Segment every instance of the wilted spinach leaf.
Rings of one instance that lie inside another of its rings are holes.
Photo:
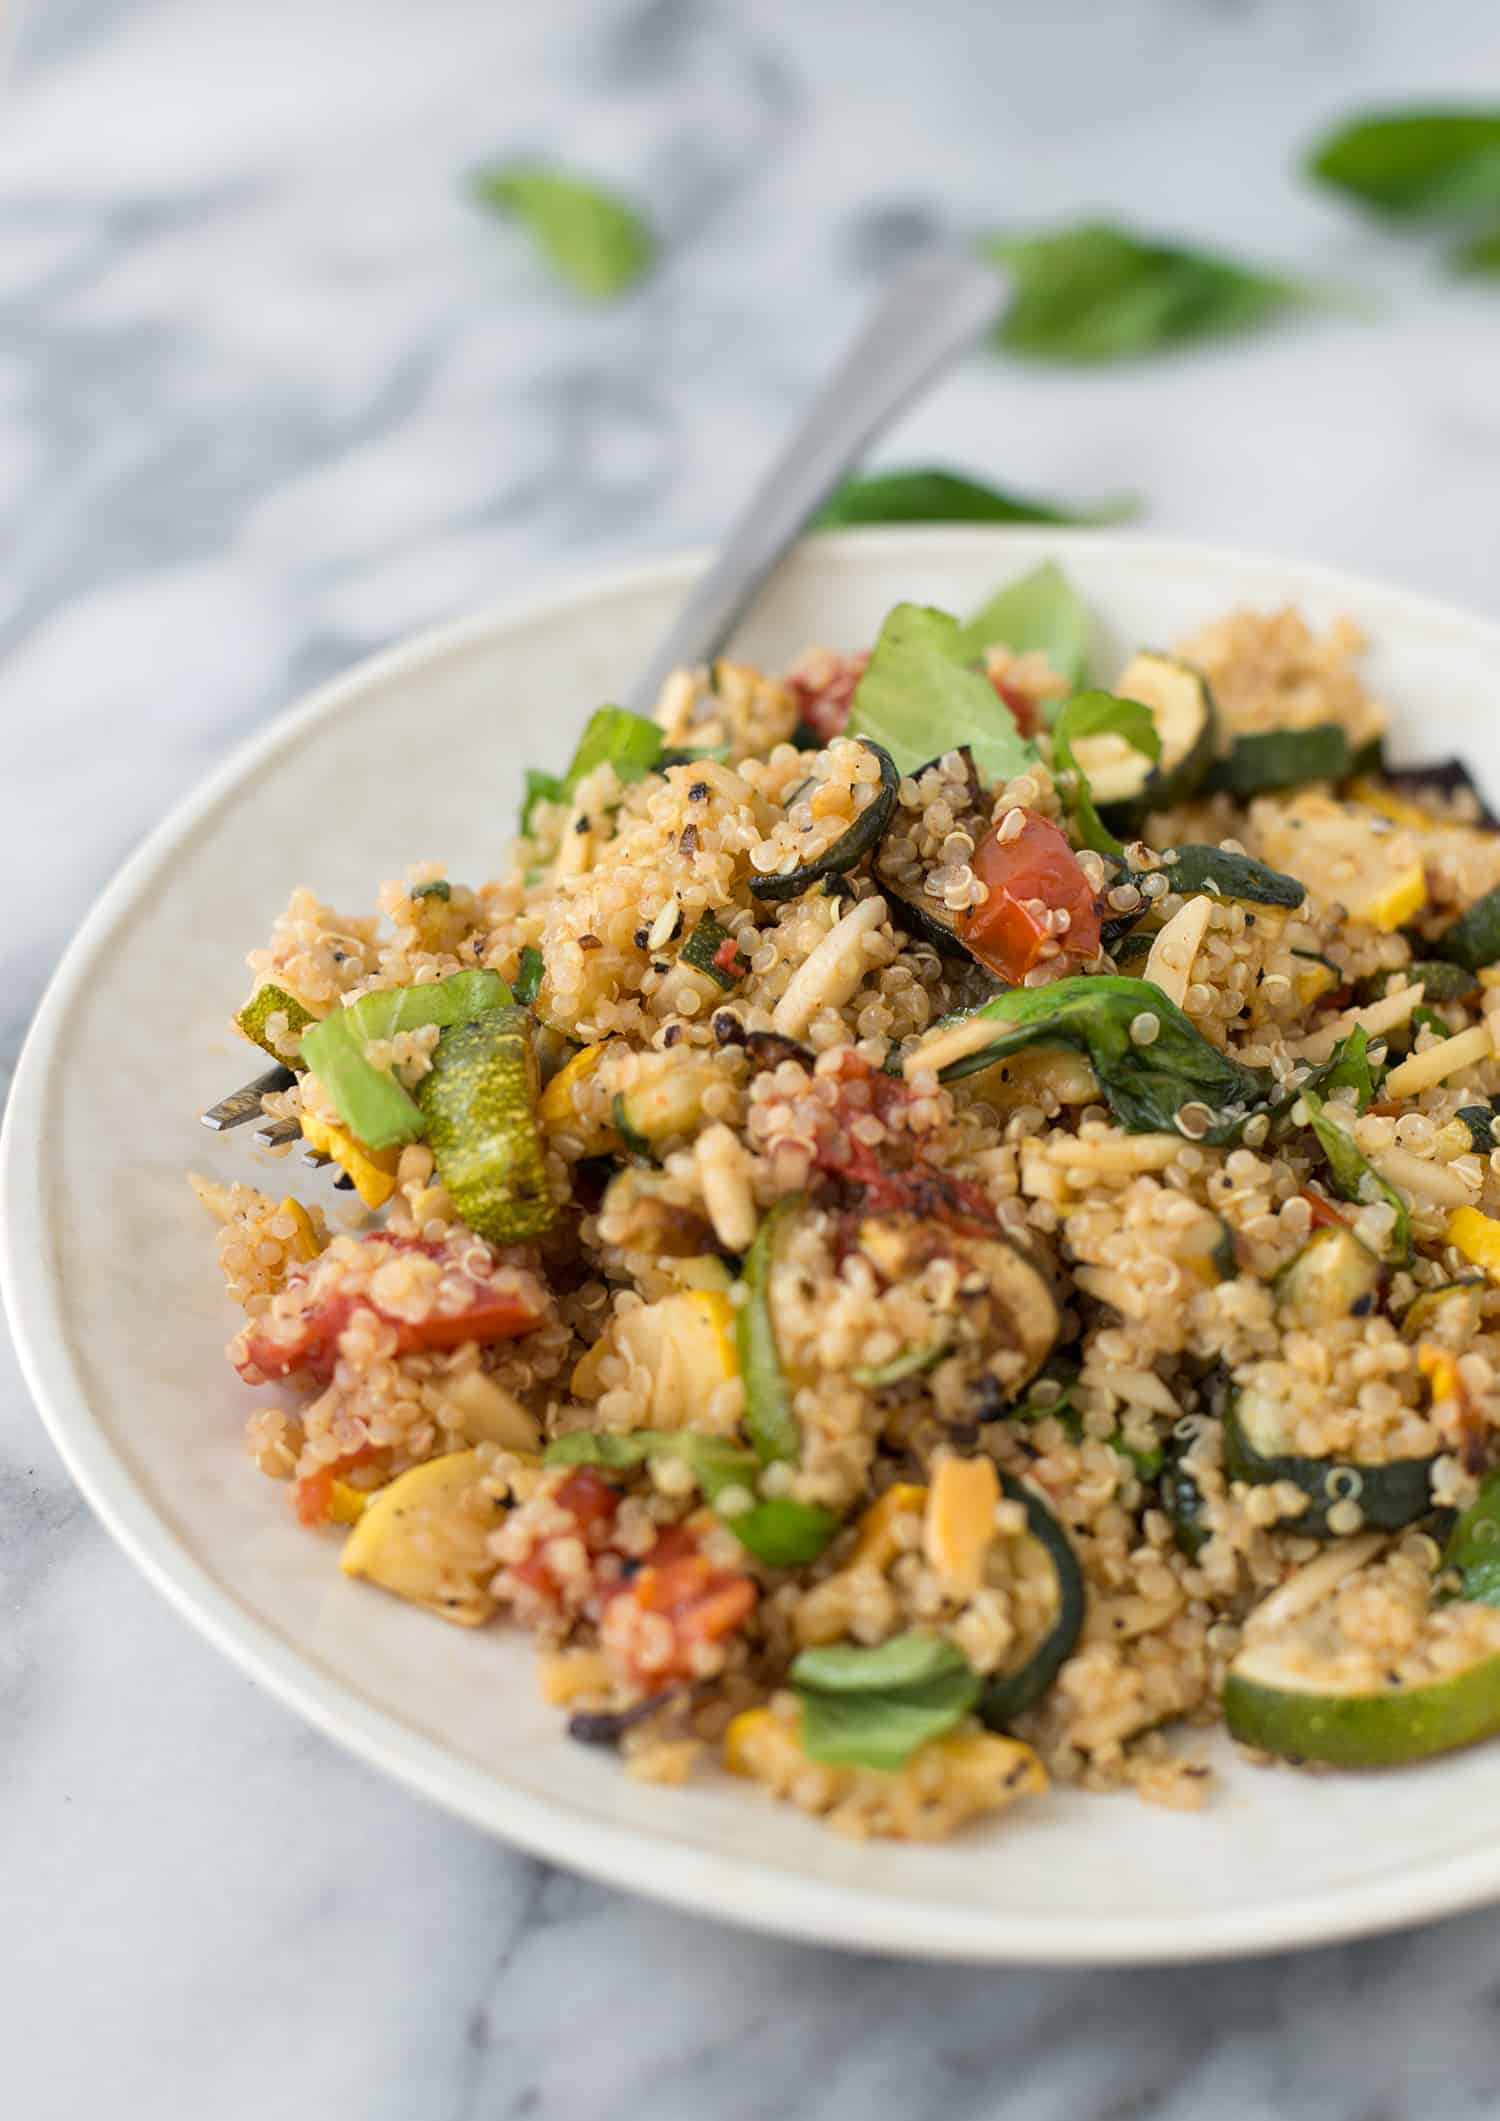
[[[653,261],[655,246],[650,229],[638,211],[619,196],[585,180],[539,164],[512,163],[478,171],[472,184],[478,202],[523,223],[559,276],[584,295],[601,300],[620,295],[644,275]]]
[[[839,487],[815,519],[814,528],[909,522],[986,522],[1090,525],[1117,522],[1135,514],[1138,505],[1130,499],[1108,502],[1091,509],[1072,510],[1032,497],[1024,497],[943,469],[925,468],[875,473],[849,480]]]

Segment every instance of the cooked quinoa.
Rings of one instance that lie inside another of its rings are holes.
[[[1500,1412],[1500,896],[1500,835],[1460,774],[1388,775],[1354,626],[1315,635],[1297,612],[1234,612],[1115,680],[1156,727],[1159,757],[1120,719],[1068,743],[1074,679],[1024,639],[965,650],[961,681],[996,731],[954,743],[917,691],[897,705],[932,741],[888,745],[891,622],[872,652],[811,648],[781,677],[726,662],[670,680],[654,726],[604,710],[567,777],[538,776],[509,866],[478,885],[424,862],[351,917],[299,886],[260,950],[242,1026],[290,1069],[264,1107],[346,1175],[318,1200],[196,1178],[243,1323],[230,1357],[259,1398],[249,1451],[351,1574],[459,1624],[519,1624],[537,1635],[542,1689],[582,1741],[618,1745],[633,1772],[667,1782],[722,1764],[846,1832],[933,1838],[1061,1782],[1195,1808],[1213,1787],[1203,1737],[1220,1720],[1259,1755],[1388,1764],[1500,1729],[1500,1621],[1484,1590]]]

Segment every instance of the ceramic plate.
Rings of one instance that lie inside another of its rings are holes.
[[[502,1628],[462,1633],[340,1576],[333,1541],[298,1530],[282,1487],[258,1476],[239,1446],[248,1399],[221,1356],[235,1320],[217,1278],[211,1227],[187,1190],[187,1167],[255,1179],[257,1158],[242,1137],[210,1138],[194,1115],[253,1069],[225,1023],[244,990],[243,959],[298,880],[340,905],[368,906],[379,881],[434,853],[476,880],[502,862],[526,762],[559,766],[586,711],[618,690],[673,613],[698,562],[668,561],[429,634],[338,681],[238,755],[152,837],[110,887],[70,950],[41,1008],[16,1078],[4,1140],[4,1253],[11,1314],[30,1384],[59,1449],[102,1520],[161,1590],[227,1654],[325,1733],[464,1818],[558,1862],[691,1909],[794,1937],[917,1955],[1011,1962],[1146,1962],[1303,1944],[1432,1916],[1500,1894],[1500,1833],[1492,1819],[1500,1746],[1387,1777],[1302,1778],[1227,1761],[1224,1785],[1197,1817],[1064,1792],[940,1847],[848,1843],[742,1785],[711,1775],[679,1791],[633,1783],[610,1756],[572,1744],[536,1692],[528,1641]],[[1101,671],[1236,604],[1298,601],[1317,624],[1350,612],[1370,633],[1372,684],[1395,709],[1398,755],[1461,753],[1500,784],[1495,708],[1500,628],[1402,592],[1307,565],[1095,533],[903,529],[813,540],[783,568],[735,647],[773,666],[813,640],[852,649],[870,640],[891,603],[910,598],[964,611],[1005,578],[1051,555],[1067,566],[1097,613]]]

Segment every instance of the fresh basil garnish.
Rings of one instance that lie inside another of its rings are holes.
[[[582,780],[602,763],[611,763],[621,784],[633,783],[659,767],[663,751],[662,732],[655,722],[618,706],[606,705],[596,710],[585,727],[566,775],[559,777],[528,768],[520,817],[520,832],[528,833],[536,802],[566,803]]]
[[[804,1650],[792,1664],[789,1677],[802,1702],[802,1747],[809,1757],[827,1763],[896,1771],[923,1745],[953,1729],[973,1708],[980,1692],[979,1678],[957,1647],[942,1636],[912,1630],[873,1648],[844,1644]]]
[[[1001,346],[1041,360],[1101,362],[1142,356],[1166,348],[1248,329],[1310,299],[1309,290],[1290,278],[1239,263],[1221,255],[1139,237],[1111,223],[1090,223],[1032,235],[991,237],[984,247],[1010,274],[1016,293],[997,331]]]
[[[544,1453],[548,1465],[590,1465],[609,1470],[631,1470],[657,1458],[675,1458],[686,1466],[711,1505],[728,1489],[742,1489],[754,1495],[762,1466],[755,1452],[725,1440],[687,1431],[641,1430],[627,1433],[572,1432],[555,1440]],[[831,1511],[785,1498],[770,1498],[721,1519],[749,1551],[771,1567],[802,1567],[819,1557],[839,1528],[841,1520]]]
[[[960,628],[959,651],[967,660],[979,661],[990,646],[1002,644],[1016,654],[1039,652],[1071,687],[1080,686],[1086,673],[1091,626],[1087,608],[1057,563],[1046,562],[998,591]]]
[[[1070,509],[1032,497],[1022,496],[941,468],[921,468],[870,474],[849,480],[839,487],[814,520],[814,528],[909,522],[983,522],[1085,525],[1120,522],[1138,511],[1134,500],[1114,500],[1089,509]]]
[[[984,782],[1001,783],[1036,761],[1036,750],[1019,734],[1013,717],[966,650],[964,634],[952,616],[934,608],[902,603],[889,613],[853,697],[846,734],[868,738],[888,752],[901,773],[908,773],[937,755],[968,745]]]
[[[1500,109],[1412,109],[1367,114],[1344,122],[1319,141],[1308,155],[1307,170],[1316,180],[1344,192],[1366,206],[1392,216],[1458,221],[1500,214]]]
[[[1388,1247],[1388,1258],[1396,1264],[1404,1264],[1410,1257],[1410,1218],[1404,1201],[1398,1191],[1378,1173],[1358,1149],[1347,1130],[1327,1114],[1321,1096],[1303,1085],[1297,1093],[1308,1111],[1308,1122],[1324,1153],[1334,1184],[1343,1198],[1362,1204],[1384,1201],[1394,1209],[1395,1219]]]
[[[515,163],[478,171],[473,181],[474,196],[483,205],[522,222],[560,278],[587,297],[604,300],[622,294],[645,274],[654,259],[653,235],[641,214],[621,197],[593,183],[543,165]]]
[[[1161,758],[1161,739],[1150,709],[1138,701],[1120,698],[1099,689],[1074,694],[1064,705],[1052,728],[1053,763],[1074,776],[1071,795],[1067,798],[1076,830],[1086,846],[1100,853],[1123,858],[1124,844],[1104,825],[1095,806],[1086,772],[1079,766],[1072,748],[1074,740],[1101,734],[1116,734],[1153,763]]]

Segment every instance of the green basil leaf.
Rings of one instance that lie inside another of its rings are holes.
[[[1341,124],[1315,145],[1306,163],[1310,176],[1357,199],[1361,204],[1387,214],[1453,221],[1500,212],[1500,109],[1415,108],[1367,114]]]
[[[1086,673],[1090,636],[1088,609],[1056,563],[1047,562],[1000,589],[961,627],[958,652],[968,661],[979,661],[990,646],[1002,644],[1018,655],[1036,651],[1046,657],[1053,669],[1073,687],[1080,686]]]
[[[1454,250],[1451,262],[1459,273],[1474,276],[1500,276],[1500,225],[1496,225],[1467,240]]]
[[[1396,1214],[1388,1254],[1393,1263],[1404,1264],[1410,1257],[1410,1218],[1400,1193],[1374,1169],[1357,1147],[1348,1132],[1328,1114],[1319,1095],[1303,1086],[1297,1093],[1308,1110],[1310,1125],[1325,1155],[1335,1185],[1341,1196],[1355,1203],[1389,1202]]]
[[[1113,224],[1091,223],[1028,236],[995,236],[984,247],[1009,273],[1017,291],[997,333],[1001,346],[1034,358],[1078,362],[1099,362],[1131,358],[1210,337],[1246,330],[1309,298],[1309,291],[1293,280],[1211,253],[1145,239]]]
[[[896,1771],[923,1745],[953,1729],[973,1708],[980,1690],[980,1680],[956,1646],[942,1637],[914,1630],[874,1648],[840,1644],[801,1652],[788,1675],[802,1702],[802,1746],[811,1759]]]
[[[846,734],[865,737],[883,746],[903,774],[949,750],[969,745],[982,781],[992,784],[1005,781],[1036,760],[1036,749],[1019,735],[1014,719],[986,677],[969,665],[957,620],[934,608],[900,603],[889,613],[853,696]]]
[[[772,1498],[722,1520],[746,1549],[769,1566],[787,1568],[806,1566],[820,1556],[840,1528],[842,1521],[833,1511],[787,1498]]]
[[[706,1499],[713,1505],[728,1488],[745,1490],[754,1495],[761,1467],[756,1453],[728,1441],[688,1431],[641,1430],[625,1433],[573,1431],[551,1442],[543,1454],[548,1465],[589,1465],[614,1470],[631,1470],[657,1458],[674,1458],[688,1467]],[[721,1518],[747,1550],[772,1567],[802,1567],[819,1557],[839,1529],[842,1521],[832,1510],[775,1497]]]
[[[1092,525],[1119,522],[1138,512],[1138,503],[1129,499],[1109,501],[1091,509],[1073,510],[1034,498],[1024,497],[940,468],[923,468],[871,474],[844,482],[814,519],[814,529],[906,522],[984,522]]]
[[[585,777],[601,764],[611,763],[622,785],[637,781],[660,766],[663,753],[662,735],[657,723],[618,706],[607,705],[595,710],[587,723],[566,774],[560,778],[528,768],[520,818],[520,831],[529,832],[533,810],[538,800],[565,804]]]
[[[1099,690],[1075,693],[1064,705],[1052,728],[1054,763],[1075,777],[1070,803],[1073,819],[1084,845],[1098,852],[1122,859],[1124,846],[1102,823],[1093,801],[1087,776],[1077,762],[1072,746],[1075,740],[1098,734],[1116,734],[1153,762],[1160,758],[1162,746],[1154,717],[1146,705]]]
[[[966,1015],[949,1018],[934,1031],[961,1021],[978,1020],[994,1024],[994,1040],[940,1070],[942,1082],[958,1081],[1034,1044],[1065,1044],[1086,1054],[1114,1117],[1127,1132],[1171,1132],[1183,1105],[1201,1105],[1209,1115],[1206,1128],[1190,1138],[1216,1146],[1236,1140],[1249,1116],[1268,1107],[1274,1083],[1266,1073],[1243,1066],[1211,1044],[1181,1010],[1152,982],[1121,975],[1094,974],[1067,977],[1038,988],[1006,990]],[[1142,1013],[1156,1018],[1157,1034],[1148,1044],[1137,1043],[1130,1028]]]
[[[472,184],[479,203],[522,222],[558,275],[581,294],[598,300],[619,296],[640,279],[652,265],[656,244],[642,215],[621,197],[585,180],[539,164],[514,163],[478,171]]]
[[[1314,1069],[1304,1081],[1303,1090],[1312,1090],[1317,1097],[1328,1098],[1338,1089],[1352,1088],[1356,1091],[1358,1111],[1362,1113],[1373,1099],[1376,1087],[1375,1073],[1368,1057],[1369,1036],[1362,1024],[1336,1045],[1329,1059]]]
[[[1500,1473],[1488,1474],[1475,1501],[1460,1515],[1449,1536],[1443,1555],[1443,1568],[1458,1570],[1461,1580],[1461,1596],[1468,1601],[1500,1607]]]

